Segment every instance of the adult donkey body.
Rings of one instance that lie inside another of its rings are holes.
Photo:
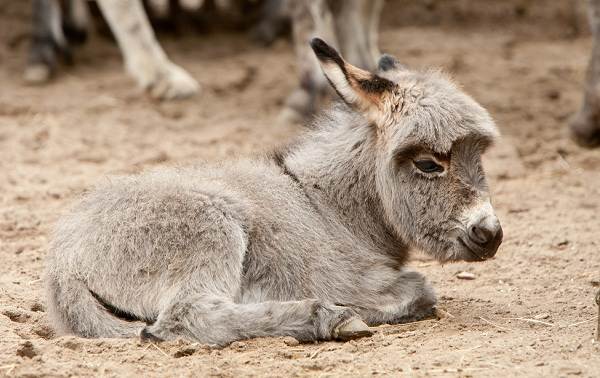
[[[381,57],[378,75],[351,66],[320,39],[311,43],[326,76],[346,103],[334,109],[296,145],[274,157],[195,168],[163,170],[111,180],[90,193],[59,223],[50,251],[47,274],[50,315],[57,330],[87,337],[127,337],[137,335],[161,339],[185,338],[222,346],[235,340],[261,336],[289,335],[302,340],[347,339],[371,334],[366,324],[403,322],[430,315],[436,302],[433,291],[422,275],[404,267],[410,249],[420,248],[441,261],[459,260],[482,261],[496,254],[503,233],[491,206],[480,157],[497,133],[494,124],[485,110],[438,73],[416,73],[402,67],[390,56]]]

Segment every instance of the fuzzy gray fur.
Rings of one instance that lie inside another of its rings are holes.
[[[339,328],[359,318],[369,324],[398,323],[430,315],[436,302],[432,289],[421,274],[404,268],[410,250],[418,247],[441,261],[486,258],[495,254],[497,246],[476,249],[458,241],[467,237],[472,221],[497,220],[491,209],[479,156],[497,132],[487,112],[438,73],[418,73],[400,69],[380,73],[395,84],[395,107],[377,103],[379,125],[374,123],[358,104],[339,105],[318,120],[315,128],[287,150],[272,157],[177,169],[160,169],[140,175],[110,178],[89,193],[59,222],[51,245],[47,266],[48,305],[52,323],[61,332],[70,332],[86,337],[128,337],[138,335],[165,340],[180,337],[223,346],[233,341],[252,337],[287,335],[306,341],[342,338]],[[421,154],[452,154],[446,174],[429,177],[416,169],[410,154],[417,147]],[[115,312],[137,320],[131,322],[117,317]],[[356,72],[349,65],[346,72]]]

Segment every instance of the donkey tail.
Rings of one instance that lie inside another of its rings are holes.
[[[145,324],[140,322],[128,321],[119,318],[109,311],[93,294],[82,281],[72,278],[60,278],[49,276],[47,282],[48,312],[51,324],[58,333],[65,334],[72,333],[87,338],[96,338],[100,337],[113,338],[122,338],[135,337],[139,335]]]

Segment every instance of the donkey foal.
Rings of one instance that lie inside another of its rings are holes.
[[[497,133],[493,122],[485,110],[438,73],[416,73],[405,68],[388,55],[381,57],[377,75],[347,64],[335,50],[317,38],[311,44],[330,83],[345,102],[318,121],[317,127],[290,149],[272,157],[197,168],[158,170],[147,174],[113,179],[90,193],[58,224],[50,250],[47,273],[49,311],[55,328],[87,337],[141,337],[165,340],[181,337],[221,346],[245,338],[288,335],[304,341],[354,338],[372,334],[366,325],[403,322],[430,316],[436,302],[432,289],[421,274],[404,268],[409,250],[419,247],[441,261],[461,260],[480,261],[494,256],[502,240],[502,230],[491,206],[480,157]]]

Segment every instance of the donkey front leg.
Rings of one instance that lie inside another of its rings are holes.
[[[168,308],[160,314],[156,322],[142,331],[142,339],[168,340],[182,337],[213,345],[224,346],[234,341],[257,337],[280,336],[291,336],[301,341],[332,340],[349,340],[373,334],[352,309],[312,299],[296,301],[241,304],[235,303],[229,298],[207,294],[197,294],[184,297],[176,298]]]
[[[352,309],[313,299],[281,302],[272,301],[257,303],[236,303],[234,299],[240,291],[243,279],[243,264],[248,243],[244,229],[234,212],[224,211],[222,204],[204,209],[198,217],[202,222],[188,227],[202,230],[201,237],[186,241],[169,266],[169,271],[158,287],[177,288],[169,298],[165,298],[157,310],[157,320],[141,333],[142,338],[169,340],[181,337],[209,344],[226,345],[237,340],[268,336],[292,336],[303,341],[339,339],[343,340],[370,335],[368,328]]]
[[[404,323],[421,320],[433,316],[435,313],[436,298],[432,288],[423,275],[414,271],[404,270],[396,280],[395,284],[389,286],[378,295],[363,299],[363,303],[347,304],[346,305],[356,310],[363,320],[371,326],[382,324],[395,324]]]
[[[129,72],[143,89],[147,89],[153,97],[161,99],[171,99],[188,97],[198,92],[199,87],[196,81],[184,70],[169,60],[156,39],[143,8],[141,1],[137,0],[126,1],[116,0],[98,0],[98,4],[117,40],[125,60],[126,66]]]

